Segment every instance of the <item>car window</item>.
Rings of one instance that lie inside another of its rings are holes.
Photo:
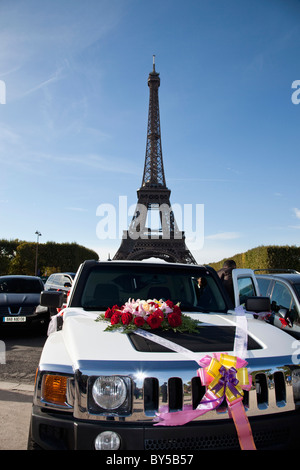
[[[50,275],[50,277],[48,279],[49,282],[52,283],[53,283],[55,279],[55,275],[54,274]]]
[[[99,266],[93,269],[88,276],[81,298],[81,306],[88,310],[91,309],[105,309],[117,304],[121,306],[130,299],[157,299],[170,300],[175,303],[179,302],[182,309],[190,311],[215,311],[222,312],[227,311],[226,305],[218,284],[209,271],[203,269],[180,269],[172,270],[159,266],[159,269],[148,266],[135,267],[133,272],[127,267],[117,267],[107,270]]]
[[[58,275],[57,276],[55,282],[57,284],[61,286],[63,285],[63,280],[64,276],[60,274]]]
[[[272,282],[272,280],[270,279],[261,278],[257,277],[257,281],[259,286],[260,293],[262,296],[266,296],[269,295],[269,291],[270,285]]]
[[[5,277],[0,280],[0,293],[40,293],[43,288],[42,283],[37,279],[15,278],[5,278]]]
[[[272,310],[277,311],[281,308],[286,308],[284,309],[290,310],[291,306],[292,298],[291,292],[289,290],[283,283],[276,281],[274,287],[272,294],[271,300],[272,302]]]
[[[299,324],[300,319],[299,317],[299,313],[297,309],[297,307],[294,300],[293,299],[291,306],[291,310],[289,314],[289,318],[292,324],[297,323],[295,324]]]
[[[47,284],[51,284],[52,282],[53,276],[51,275],[47,278],[46,282]]]
[[[300,300],[300,284],[294,284],[293,287],[294,285],[294,289],[296,293],[299,300]]]
[[[72,283],[72,281],[69,276],[65,275],[64,276],[63,274],[62,279],[61,281],[63,286],[67,285],[65,284],[71,285]]]
[[[241,305],[245,303],[247,297],[257,296],[256,295],[256,293],[252,278],[250,277],[239,277],[237,281],[238,283],[239,298],[240,302]]]
[[[56,286],[62,284],[62,275],[60,274],[54,274],[52,280],[51,284]]]

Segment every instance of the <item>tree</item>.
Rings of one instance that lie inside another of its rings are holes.
[[[8,273],[10,269],[10,265],[12,261],[16,255],[17,246],[21,243],[18,239],[13,240],[9,240],[1,239],[0,242],[0,275],[3,275]]]
[[[87,259],[94,259],[98,260],[98,256],[96,252],[75,243],[64,243],[60,244],[53,242],[38,245],[38,272],[42,275],[49,275],[54,272],[76,272],[80,264]],[[14,274],[35,275],[36,243],[32,242],[20,242],[15,248],[15,254],[5,266],[5,272],[2,274]]]

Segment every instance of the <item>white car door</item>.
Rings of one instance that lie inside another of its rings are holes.
[[[234,289],[235,301],[235,306],[244,305],[246,297],[260,296],[259,286],[258,285],[257,280],[252,269],[234,269],[232,272],[232,276]]]

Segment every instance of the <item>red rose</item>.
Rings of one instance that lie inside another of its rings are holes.
[[[182,323],[182,321],[181,316],[176,313],[173,312],[168,315],[168,322],[171,327],[175,328],[181,325]]]
[[[160,327],[163,319],[164,318],[157,314],[152,314],[147,318],[147,322],[151,328],[151,329],[155,329]]]
[[[173,308],[174,307],[174,303],[172,301],[168,300],[165,302],[167,304],[169,308]]]
[[[105,318],[111,318],[114,312],[113,313],[112,309],[108,308],[105,313]]]
[[[114,312],[112,313],[115,313],[119,311],[120,311],[120,307],[118,305],[114,305],[111,310]]]
[[[120,320],[120,316],[116,313],[114,313],[111,318],[111,324],[113,325],[118,324]]]
[[[180,316],[181,314],[181,309],[176,305],[174,305],[173,309],[173,313],[174,313]]]
[[[162,309],[161,311],[158,307],[153,313],[153,315],[158,316],[162,320],[164,319],[164,315],[162,311]]]
[[[134,324],[138,327],[142,327],[144,325],[145,321],[143,317],[139,316],[135,316],[134,320]]]
[[[125,325],[129,325],[131,322],[133,317],[131,313],[130,312],[126,312],[122,314],[121,319],[122,323]]]

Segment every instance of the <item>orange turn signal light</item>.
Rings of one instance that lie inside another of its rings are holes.
[[[67,383],[68,378],[66,376],[54,375],[45,375],[43,380],[42,391],[42,398],[47,402],[62,406],[66,405]]]

